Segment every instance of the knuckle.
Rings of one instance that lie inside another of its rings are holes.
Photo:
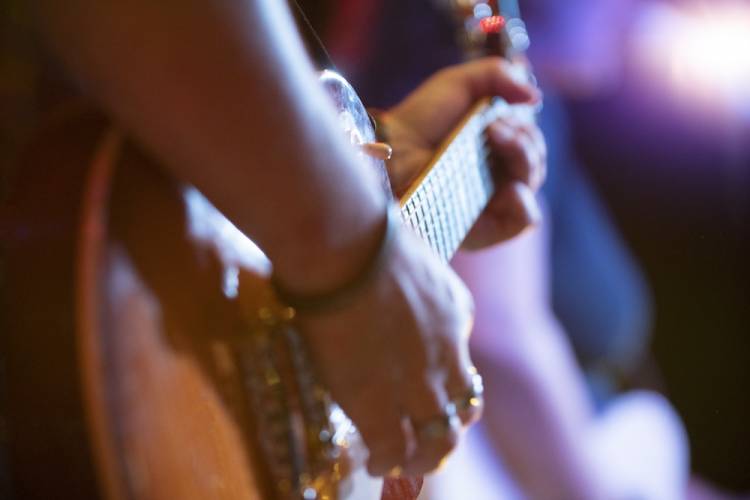
[[[485,59],[484,62],[497,76],[506,76],[509,71],[511,71],[512,65],[506,58],[498,56],[490,56]]]
[[[444,439],[437,442],[434,450],[431,454],[427,463],[427,470],[430,471],[434,470],[440,466],[441,464],[447,457],[454,450],[458,443],[458,433],[452,433]]]
[[[432,439],[427,442],[421,441],[415,453],[411,458],[407,467],[408,471],[415,474],[422,474],[430,472],[438,468],[449,454],[454,450],[458,443],[459,439],[458,431],[455,428],[445,436],[439,439]]]
[[[404,396],[405,402],[409,407],[409,414],[411,418],[419,420],[428,418],[440,412],[441,408],[437,391],[434,387],[435,381],[444,379],[446,374],[446,370],[439,361],[435,365],[427,367],[414,375],[405,385],[404,390]]]
[[[382,438],[368,445],[371,457],[383,461],[395,461],[400,462],[404,457],[406,450],[406,443],[404,439],[397,438],[395,434],[389,433],[391,434],[390,438]]]

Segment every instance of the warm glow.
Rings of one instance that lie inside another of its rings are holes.
[[[663,4],[653,7],[644,18],[636,37],[636,58],[655,74],[666,75],[679,92],[703,102],[709,102],[728,110],[741,110],[745,113],[750,104],[750,4],[737,1],[707,0],[703,2],[693,2],[681,7]]]
[[[480,19],[480,26],[483,32],[487,34],[495,34],[499,33],[505,25],[505,19],[501,16],[491,16]]]

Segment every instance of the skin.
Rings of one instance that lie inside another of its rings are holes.
[[[549,306],[548,241],[550,227],[542,223],[539,227],[504,245],[473,254],[461,253],[453,261],[454,267],[476,297],[476,319],[471,349],[478,367],[485,375],[485,417],[482,424],[487,447],[493,446],[504,467],[526,497],[534,499],[564,499],[683,498],[688,467],[686,436],[678,416],[663,397],[646,391],[634,391],[611,400],[604,411],[595,411],[586,388],[585,381],[563,329]],[[470,484],[487,479],[465,465],[447,472],[452,480]],[[439,488],[428,484],[429,499],[452,498]],[[495,495],[503,498],[502,481],[490,481],[481,486],[499,488]],[[486,454],[483,459],[496,465]]]
[[[477,314],[472,347],[478,367],[486,374],[485,417],[483,424],[508,469],[529,498],[552,499],[584,499],[613,498],[599,481],[586,451],[586,437],[594,424],[594,411],[584,391],[585,384],[563,331],[549,307],[547,283],[546,246],[546,226],[542,226],[503,246],[474,254],[463,254],[454,259],[454,267],[477,299]]]
[[[34,0],[38,29],[84,92],[97,100],[178,178],[196,186],[270,257],[278,280],[286,289],[302,295],[334,290],[355,277],[379,243],[385,222],[386,201],[375,178],[359,167],[357,155],[338,131],[335,117],[304,52],[284,2],[273,0],[244,1],[151,0]],[[322,375],[337,401],[359,427],[370,450],[369,470],[380,476],[398,465],[414,476],[432,470],[457,442],[459,429],[453,428],[439,439],[422,440],[414,428],[442,414],[448,399],[467,390],[471,365],[466,344],[473,309],[471,297],[459,279],[409,232],[400,230],[377,277],[344,309],[334,313],[300,316],[300,323]],[[401,155],[414,158],[428,154],[477,98],[500,94],[511,101],[533,103],[538,97],[536,90],[514,77],[506,64],[494,59],[441,73],[387,115],[397,132],[393,140]],[[513,189],[502,189],[492,205],[506,208],[489,213],[487,228],[475,236],[479,242],[499,241],[524,228],[532,218],[525,212],[530,197],[512,194],[535,186],[527,180],[541,175],[539,135],[532,129],[508,123],[502,139],[489,134],[494,149],[506,162],[505,173]],[[418,167],[416,162],[399,165],[394,165],[407,173]],[[441,120],[434,120],[434,109],[442,109]]]

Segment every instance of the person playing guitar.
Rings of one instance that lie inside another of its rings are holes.
[[[456,416],[454,405],[475,392],[476,377],[468,354],[467,337],[472,318],[472,299],[458,277],[411,232],[392,223],[387,199],[374,176],[357,166],[362,161],[340,133],[336,117],[320,87],[294,27],[288,8],[276,0],[229,2],[117,0],[56,2],[37,0],[31,3],[33,18],[44,42],[84,94],[93,100],[178,182],[194,186],[261,249],[273,264],[273,283],[280,296],[300,305],[295,320],[323,385],[355,424],[368,448],[367,470],[371,476],[385,476],[398,469],[410,477],[433,471],[459,440],[459,417],[466,425],[478,418],[478,407],[470,406]],[[428,159],[478,99],[499,95],[511,103],[533,104],[541,98],[537,90],[504,59],[487,58],[441,71],[383,117],[396,150],[390,167],[397,172],[418,168],[414,158]],[[493,196],[465,243],[474,246],[495,244],[519,233],[532,221],[534,210],[527,179],[538,179],[543,168],[542,139],[519,141],[514,133],[488,133],[489,145],[503,168]],[[248,496],[262,498],[258,490]]]

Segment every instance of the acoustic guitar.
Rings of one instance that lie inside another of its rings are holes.
[[[209,499],[414,499],[419,491],[419,481],[370,478],[362,467],[367,454],[353,424],[319,384],[294,325],[294,312],[277,301],[268,280],[272,263],[196,189],[172,178],[98,112],[83,105],[70,107],[49,122],[27,153],[16,188],[0,219],[7,262],[4,337],[8,354],[9,418],[13,483],[19,498],[87,498],[172,500]],[[486,125],[511,109],[502,99],[479,102],[444,142],[437,155],[399,201],[403,221],[446,261],[450,259],[494,192],[484,135]],[[372,121],[351,87],[339,76],[325,71],[321,79],[336,107],[344,132],[356,146],[376,142]],[[386,173],[382,161],[363,154],[362,164]]]

